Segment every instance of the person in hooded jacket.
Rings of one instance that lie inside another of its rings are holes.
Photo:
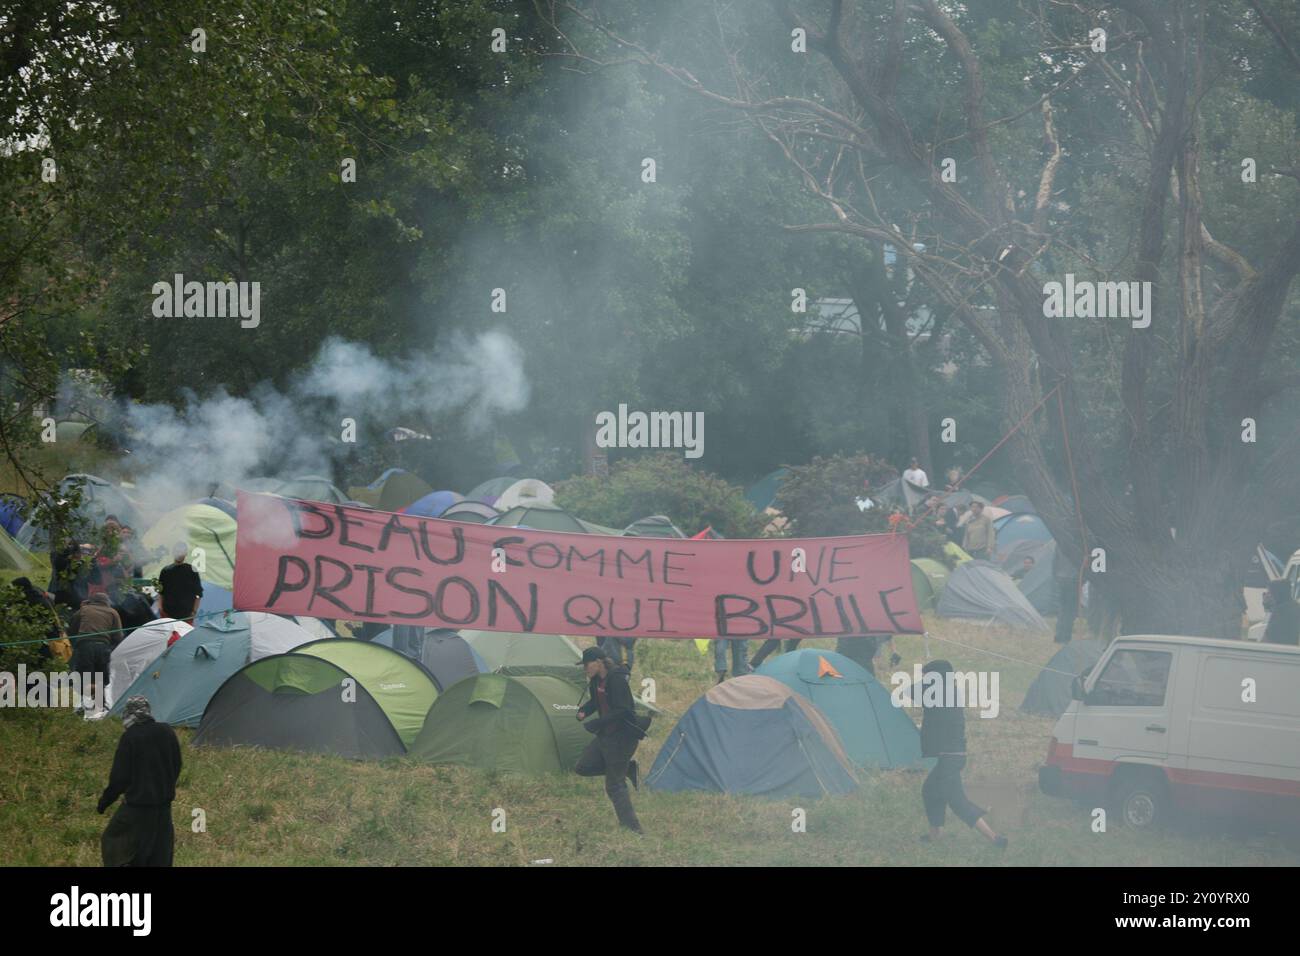
[[[620,825],[637,833],[642,832],[626,783],[627,778],[637,787],[638,771],[634,753],[645,732],[637,725],[633,698],[628,682],[628,669],[612,660],[605,651],[597,647],[584,649],[581,663],[589,679],[589,700],[580,706],[577,715],[586,730],[597,736],[584,750],[575,765],[575,773],[584,776],[604,775],[606,792],[613,805]]]
[[[953,672],[953,666],[947,660],[934,660],[922,667],[922,686],[913,690],[914,694],[920,694],[923,706],[921,737],[922,756],[936,758],[936,764],[922,785],[922,800],[930,828],[928,835],[922,837],[922,842],[933,842],[942,834],[947,808],[951,808],[956,816],[969,826],[973,827],[1000,849],[1007,846],[1007,838],[996,833],[985,819],[986,811],[974,804],[965,794],[961,780],[961,772],[966,762],[966,743],[962,702],[947,699],[947,675]],[[925,695],[925,686],[935,680],[943,690],[938,704],[926,704],[933,694]]]
[[[101,814],[121,796],[125,799],[109,822],[100,839],[104,867],[134,866],[169,867],[173,864],[174,834],[171,807],[182,765],[181,751],[175,734],[170,725],[154,721],[148,699],[142,696],[133,696],[126,701],[123,713],[124,732],[118,743],[107,787],[99,799],[97,810]]]

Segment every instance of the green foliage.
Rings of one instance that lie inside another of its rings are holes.
[[[0,672],[16,673],[19,665],[25,665],[28,670],[49,670],[53,665],[51,659],[40,656],[41,642],[46,636],[53,622],[50,612],[44,608],[29,605],[22,590],[14,585],[0,587],[0,618],[6,622],[0,642]]]
[[[681,458],[671,454],[661,454],[617,462],[608,477],[586,476],[573,478],[556,484],[556,503],[582,519],[620,529],[641,518],[656,514],[668,517],[688,536],[708,527],[729,538],[750,538],[760,536],[769,519],[756,513],[740,488],[706,472],[694,469]]]
[[[884,485],[898,477],[898,472],[889,463],[870,455],[860,453],[856,455],[817,456],[807,465],[793,466],[778,490],[774,504],[789,520],[788,533],[803,537],[835,536],[874,533],[908,533],[911,558],[928,557],[945,562],[943,547],[946,539],[931,520],[922,519],[920,512],[914,517],[899,514],[899,510],[877,505],[865,511],[859,508],[855,499],[875,496]]]
[[[869,455],[860,453],[856,455],[817,456],[807,465],[793,466],[779,488],[774,505],[789,519],[791,533],[807,537],[858,534],[880,529],[871,510],[863,513],[854,500],[868,495],[898,476],[898,472],[889,463]]]

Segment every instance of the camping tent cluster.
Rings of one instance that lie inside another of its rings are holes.
[[[975,485],[987,495],[969,487],[954,491],[939,491],[910,483],[900,476],[876,488],[869,496],[878,507],[898,508],[909,514],[937,516],[950,507],[966,507],[979,500],[997,531],[996,563],[978,567],[966,566],[971,558],[954,542],[945,546],[946,560],[955,566],[951,569],[933,558],[912,559],[912,581],[920,608],[944,616],[989,622],[1036,631],[1047,629],[1041,616],[1055,614],[1058,606],[1057,583],[1051,571],[1057,550],[1051,534],[1027,497],[1021,494],[993,494],[992,488]],[[745,495],[755,509],[777,520],[784,520],[775,507],[781,485],[790,473],[788,467],[773,471],[748,488]],[[943,598],[949,584],[955,585],[953,593]]]
[[[183,546],[188,555],[200,554],[204,595],[195,627],[164,619],[141,626],[114,651],[111,668],[114,714],[134,694],[148,697],[159,720],[196,728],[194,744],[208,747],[251,746],[325,753],[356,759],[409,755],[413,759],[523,773],[570,771],[590,738],[573,717],[586,692],[578,645],[563,635],[393,628],[360,640],[339,623],[232,611],[231,600],[239,520],[230,486],[157,517],[141,539],[150,578]],[[755,673],[717,685],[693,703],[671,730],[646,779],[652,790],[700,790],[776,796],[844,793],[856,788],[861,770],[924,767],[917,728],[870,672],[841,654],[809,648],[775,656]],[[240,488],[432,517],[562,532],[682,538],[687,534],[664,515],[648,515],[619,530],[587,521],[556,506],[553,490],[540,480],[495,478],[463,494],[433,488],[412,473],[390,468],[369,485],[342,491],[324,477],[246,480]],[[922,607],[943,613],[1042,628],[1034,589],[1022,593],[997,566],[967,560],[951,572],[939,561],[915,559],[912,580]],[[1025,502],[1009,502],[998,529],[1011,550],[1039,555],[1054,546]],[[133,519],[141,512],[120,489],[92,476],[69,476],[90,490],[81,507],[91,517],[120,511]],[[777,472],[751,498],[768,509],[785,472]],[[906,503],[916,489],[901,484],[893,489]],[[1042,694],[1057,700],[1058,686]]]
[[[320,639],[291,619],[260,613],[229,612],[190,628],[182,622],[161,620],[139,629],[113,652],[112,685],[123,688],[109,713],[119,716],[126,698],[146,696],[158,720],[196,728],[193,743],[202,747],[246,746],[331,754],[356,760],[407,755],[422,761],[529,774],[571,771],[590,738],[574,716],[587,690],[577,645],[564,635],[437,631],[423,635],[417,657],[393,650],[391,630],[370,641],[335,637]],[[653,789],[713,791],[776,796],[835,794],[854,790],[861,768],[907,768],[922,765],[918,730],[871,674],[846,657],[830,651],[803,649],[775,657],[756,673],[718,685],[694,703],[671,732],[646,780]]]

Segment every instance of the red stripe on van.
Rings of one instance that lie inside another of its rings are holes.
[[[1108,776],[1113,772],[1115,765],[1114,761],[1091,758],[1078,758],[1073,756],[1073,748],[1071,744],[1065,744],[1054,740],[1046,761],[1047,765],[1060,768],[1063,773],[1075,773],[1094,774]]]
[[[1272,777],[1199,770],[1163,768],[1168,779],[1174,786],[1242,791],[1264,795],[1300,798],[1300,780],[1289,780]],[[1120,765],[1115,761],[1092,758],[1074,757],[1072,745],[1053,741],[1046,761],[1046,765],[1057,767],[1064,773],[1108,776]]]
[[[1300,780],[1288,780],[1271,777],[1197,770],[1175,769],[1166,769],[1168,779],[1175,785],[1247,791],[1255,793],[1291,797],[1300,797]]]

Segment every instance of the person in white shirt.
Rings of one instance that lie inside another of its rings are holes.
[[[920,467],[918,459],[912,458],[908,469],[903,472],[903,479],[916,487],[929,488],[928,476]]]

